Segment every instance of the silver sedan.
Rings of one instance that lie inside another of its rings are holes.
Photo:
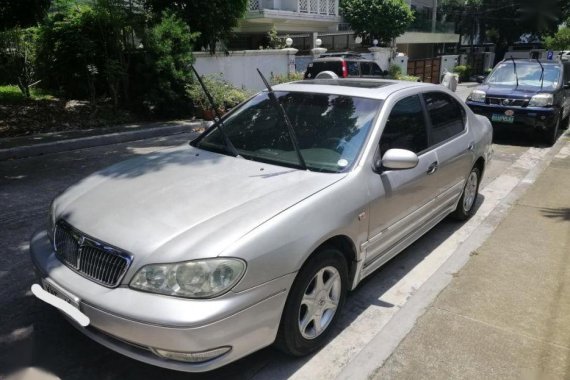
[[[50,207],[48,229],[36,233],[31,240],[31,255],[39,277],[31,292],[58,309],[84,334],[115,351],[149,364],[195,373],[217,368],[274,343],[286,353],[303,356],[324,346],[339,315],[348,291],[450,214],[463,221],[474,213],[479,184],[491,154],[492,127],[487,119],[473,114],[454,94],[437,85],[382,80],[310,80],[280,85],[255,95],[187,145],[142,156],[92,174],[57,197]]]

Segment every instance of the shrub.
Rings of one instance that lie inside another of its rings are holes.
[[[211,96],[221,112],[224,112],[236,106],[247,99],[251,94],[247,91],[236,87],[224,80],[221,74],[208,74],[201,77]],[[195,78],[193,82],[186,86],[187,94],[192,100],[193,104],[202,111],[212,109],[211,105],[198,81]]]
[[[397,65],[393,64],[391,65],[390,65],[388,70],[390,78],[398,79],[401,77],[402,73],[401,67]]]
[[[186,88],[193,78],[189,66],[193,61],[192,50],[193,42],[198,34],[191,32],[187,24],[172,13],[164,12],[161,21],[148,31],[144,43],[146,54],[144,65],[140,70],[147,73],[146,83],[147,87],[145,92],[144,103],[148,110],[157,115],[169,115],[173,116],[187,114],[190,108],[190,104]]]
[[[469,78],[471,74],[471,70],[470,66],[466,65],[459,65],[454,67],[453,72],[459,75],[460,80],[464,81],[469,80]]]
[[[24,96],[29,98],[31,95],[30,88],[36,79],[35,71],[36,57],[36,50],[37,28],[32,28],[22,29],[16,28],[11,30],[0,33],[0,84],[16,84]]]
[[[270,80],[271,84],[278,84],[285,83],[293,81],[303,80],[304,78],[304,73],[302,72],[293,72],[295,73],[281,74],[273,74],[272,72]]]
[[[402,75],[397,79],[399,80],[408,81],[417,82],[421,82],[420,77],[416,76],[406,75]]]

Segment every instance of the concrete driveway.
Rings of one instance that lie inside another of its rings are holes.
[[[311,357],[298,359],[287,357],[271,348],[264,349],[236,363],[210,374],[196,375],[175,372],[153,367],[119,355],[93,342],[77,331],[51,307],[35,299],[29,290],[34,278],[32,267],[28,254],[28,240],[33,231],[45,225],[48,205],[57,194],[79,179],[96,170],[130,157],[186,142],[190,136],[177,135],[171,137],[159,138],[22,159],[0,162],[0,274],[0,378],[19,371],[27,370],[25,377],[52,376],[68,379],[101,379],[182,378],[186,379],[219,378],[263,378],[280,379],[292,377],[305,379],[334,378],[393,319],[397,312],[413,299],[416,292],[454,253],[463,242],[486,225],[486,218],[548,153],[550,148],[536,146],[524,137],[518,140],[504,139],[494,145],[495,156],[487,171],[481,190],[477,215],[465,224],[445,220],[425,236],[360,285],[349,297],[334,337],[324,349]]]

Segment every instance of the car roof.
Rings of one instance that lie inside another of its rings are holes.
[[[378,99],[383,100],[393,93],[400,90],[411,88],[420,87],[437,89],[442,90],[442,87],[431,84],[418,82],[376,79],[315,79],[313,80],[304,80],[286,83],[274,86],[273,89],[277,91],[306,92],[317,93],[321,93]]]
[[[515,63],[537,63],[539,60],[541,64],[546,65],[559,65],[562,63],[559,61],[547,60],[543,59],[537,60],[538,59],[518,58],[514,58]],[[512,62],[513,59],[509,58],[506,58],[501,61],[501,63],[505,63]]]
[[[371,61],[362,57],[354,56],[346,56],[348,57],[340,56],[329,56],[327,57],[320,57],[313,60],[313,62],[318,62],[345,61],[353,61],[351,60],[358,61]]]

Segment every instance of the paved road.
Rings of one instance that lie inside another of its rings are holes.
[[[251,378],[316,378],[333,377],[369,342],[407,301],[429,276],[436,271],[455,249],[478,225],[481,221],[546,153],[548,148],[533,146],[529,139],[503,140],[495,145],[495,159],[487,170],[477,216],[464,225],[446,220],[367,280],[350,295],[335,338],[320,352],[310,358],[296,359],[289,358],[270,348],[265,349],[210,375],[189,375],[152,367],[121,356],[91,341],[74,329],[52,308],[34,299],[29,289],[34,280],[31,262],[28,256],[28,239],[33,231],[45,225],[47,208],[51,199],[71,184],[93,171],[130,157],[184,142],[188,138],[180,135],[23,159],[0,162],[0,276],[0,378],[14,371],[34,366],[42,373],[69,379],[99,379],[182,378],[187,379],[228,377]]]

